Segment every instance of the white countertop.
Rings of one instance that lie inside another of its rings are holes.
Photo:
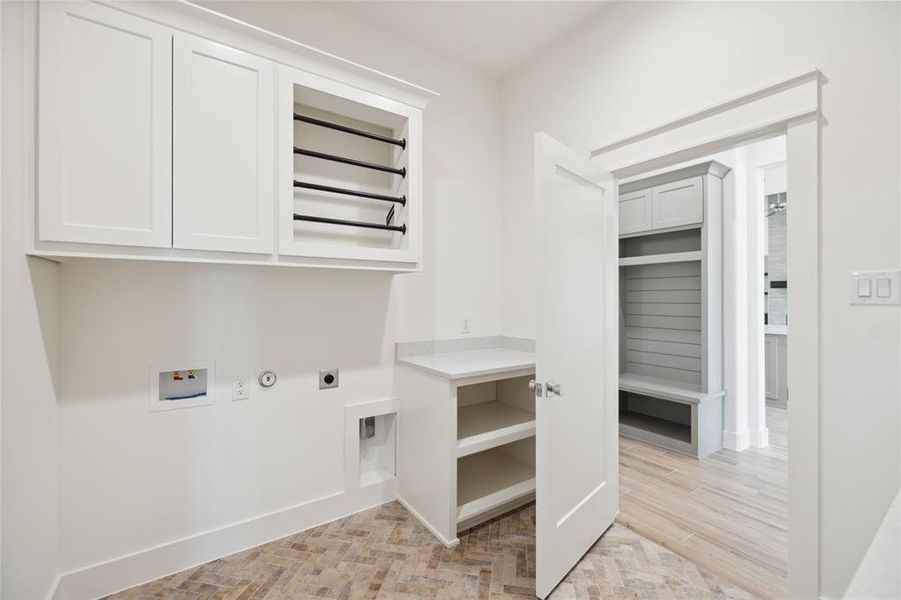
[[[502,348],[494,348],[444,353],[429,354],[396,359],[398,363],[418,368],[451,380],[484,375],[500,374],[535,368],[535,353],[526,352]]]
[[[787,325],[765,325],[765,335],[787,335],[788,331]]]

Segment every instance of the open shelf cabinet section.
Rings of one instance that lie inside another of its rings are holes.
[[[458,461],[458,497],[457,520],[458,527],[466,527],[468,523],[493,516],[495,512],[535,493],[535,467],[506,453],[500,447],[490,450],[470,455]]]
[[[507,405],[501,402],[493,401],[458,408],[457,435],[458,433],[457,456],[460,458],[499,446],[535,436],[535,418],[533,414]]]
[[[502,348],[429,353],[399,358],[395,373],[399,407],[403,417],[398,420],[398,497],[447,547],[456,544],[460,532],[531,501],[535,491],[535,393],[529,387],[529,381],[534,378],[534,353]]]
[[[279,253],[285,255],[331,259],[337,258],[386,261],[408,264],[412,270],[419,264],[421,236],[421,110],[308,72],[282,67],[279,73],[280,167]]]

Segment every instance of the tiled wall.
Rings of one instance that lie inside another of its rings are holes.
[[[768,254],[765,260],[765,271],[767,275],[765,283],[765,290],[768,294],[766,303],[768,315],[768,323],[775,325],[787,325],[788,297],[788,288],[770,288],[770,281],[787,281],[786,210],[767,217],[768,239]]]

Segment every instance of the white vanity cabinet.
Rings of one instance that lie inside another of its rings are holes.
[[[174,37],[173,126],[174,167],[173,172],[174,248],[271,254],[273,250],[274,226],[275,156],[275,95],[276,65],[272,62],[236,49],[186,34],[176,33]]]
[[[399,358],[395,373],[399,420],[398,449],[398,498],[448,547],[457,543],[457,533],[531,501],[535,495],[535,394],[528,386],[535,373],[535,355],[530,352],[496,348]]]
[[[38,182],[26,252],[55,259],[75,257],[212,262],[365,269],[399,272],[420,270],[422,240],[422,113],[433,92],[220,16],[187,3],[119,3],[114,6],[77,0],[39,3],[39,29],[33,40],[38,63],[37,160]]]
[[[43,241],[84,243],[163,248],[171,247],[172,41],[171,30],[156,23],[103,6],[85,2],[54,2],[40,4],[39,22],[40,32],[38,115],[38,183],[37,238]]]

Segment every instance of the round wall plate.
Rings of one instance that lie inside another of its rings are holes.
[[[263,387],[267,388],[271,387],[276,383],[277,379],[277,375],[272,371],[267,370],[260,373],[258,380],[259,384]]]

